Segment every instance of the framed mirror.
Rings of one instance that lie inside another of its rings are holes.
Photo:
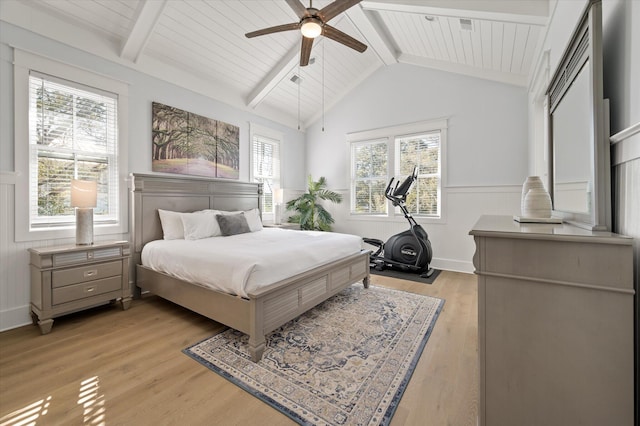
[[[608,136],[608,121],[606,103],[603,97],[602,44],[602,6],[600,0],[591,0],[588,4],[579,24],[573,34],[548,88],[550,157],[550,192],[554,216],[560,217],[565,221],[591,230],[611,230],[610,152]]]

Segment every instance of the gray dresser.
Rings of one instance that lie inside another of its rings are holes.
[[[569,225],[520,224],[507,216],[482,216],[470,233],[477,243],[474,264],[478,278],[479,351],[480,367],[480,426],[569,425],[634,425],[633,263],[632,239],[607,232],[592,232]]]

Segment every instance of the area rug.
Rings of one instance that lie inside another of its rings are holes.
[[[420,274],[406,272],[389,269],[386,269],[382,271],[379,271],[374,268],[370,268],[370,273],[376,275],[386,276],[401,279],[413,281],[422,283],[427,284],[432,284],[439,275],[441,270],[434,269],[433,273],[430,277],[426,278],[421,277]]]
[[[257,363],[251,362],[247,347],[248,336],[232,329],[228,329],[186,349],[184,353],[273,407],[302,425],[388,425],[395,411],[445,302],[441,299],[374,286],[365,289],[361,284],[355,284],[271,333],[267,338],[267,346],[262,359]]]

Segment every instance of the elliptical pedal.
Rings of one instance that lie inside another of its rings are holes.
[[[423,278],[430,278],[433,274],[435,272],[433,268],[429,268],[426,272],[420,274],[420,277]]]

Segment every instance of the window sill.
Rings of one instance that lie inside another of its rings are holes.
[[[406,223],[407,221],[404,217],[400,215],[396,216],[378,215],[351,215],[348,220],[354,222],[377,222]],[[422,224],[442,224],[446,223],[446,219],[442,216],[437,218],[435,217],[429,217],[413,216],[417,223]]]
[[[36,241],[75,238],[75,226],[70,226],[53,229],[49,228],[22,230],[16,229],[16,234],[15,241],[19,242]],[[119,234],[124,234],[128,232],[127,226],[122,224],[114,224],[102,225],[94,224],[94,236],[103,236]]]

